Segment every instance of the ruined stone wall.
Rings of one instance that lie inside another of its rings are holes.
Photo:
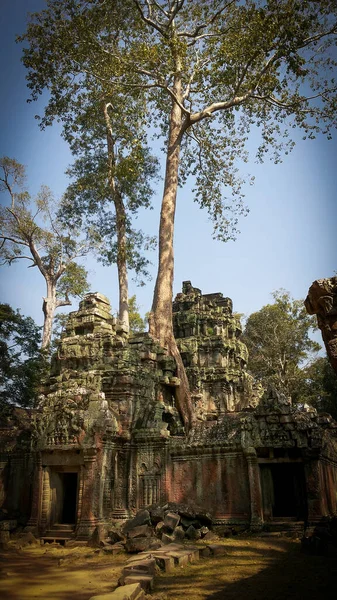
[[[313,282],[309,290],[308,295],[305,301],[307,312],[311,315],[316,314],[318,326],[320,328],[329,359],[337,374],[337,276],[329,278],[317,280]]]
[[[251,514],[250,497],[248,478],[247,463],[242,450],[225,452],[223,448],[210,448],[188,449],[173,452],[169,473],[169,483],[168,496],[171,501],[196,504],[211,512],[218,521],[224,522],[249,523]]]
[[[231,299],[223,297],[221,293],[203,295],[200,289],[193,287],[189,281],[183,283],[183,291],[176,296],[173,305],[173,320],[174,332],[187,374],[189,381],[197,418],[204,421],[217,419],[229,412],[233,412],[255,407],[258,402],[262,391],[249,374],[245,372],[248,356],[247,348],[240,338],[242,331],[239,317],[233,313]]]

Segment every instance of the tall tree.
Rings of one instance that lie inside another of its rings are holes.
[[[273,149],[276,162],[283,149],[293,147],[288,131],[297,126],[303,129],[305,136],[312,137],[319,131],[329,132],[336,123],[337,105],[334,50],[337,36],[337,9],[335,0],[315,0],[304,2],[296,0],[157,0],[47,0],[47,10],[33,16],[22,40],[28,43],[23,59],[28,71],[28,82],[34,99],[48,86],[50,98],[45,115],[45,123],[55,112],[55,105],[67,99],[68,81],[79,80],[87,73],[115,89],[124,89],[125,96],[138,91],[147,101],[149,125],[156,126],[165,139],[166,170],[160,220],[158,269],[149,330],[176,358],[182,383],[178,391],[178,401],[186,426],[193,422],[193,414],[185,371],[173,336],[172,323],[173,249],[174,222],[178,184],[183,182],[189,173],[195,176],[195,198],[209,213],[214,223],[215,237],[224,240],[234,236],[238,217],[244,210],[238,166],[246,157],[246,143],[252,128],[260,128],[262,140],[256,154],[261,161],[269,148]]]
[[[37,326],[31,318],[22,316],[19,311],[15,311],[7,304],[0,304],[0,421],[8,415],[14,406],[30,407],[34,405],[38,387],[41,381],[41,377],[45,374],[47,366],[44,355],[40,352],[41,336],[41,328]]]
[[[58,204],[49,189],[44,185],[33,200],[24,186],[25,170],[23,166],[13,159],[4,156],[0,161],[0,192],[7,192],[10,202],[10,206],[0,206],[0,239],[1,243],[0,254],[3,264],[10,265],[21,258],[30,262],[30,267],[37,267],[45,280],[46,286],[46,296],[43,300],[44,326],[43,324],[42,349],[48,348],[51,340],[52,326],[55,310],[62,306],[71,305],[71,296],[81,296],[88,288],[86,269],[76,262],[77,258],[84,255],[88,252],[88,247],[85,241],[81,241],[76,230],[72,228],[64,229],[57,217]]]
[[[143,283],[142,278],[148,277],[148,260],[143,252],[154,245],[154,239],[133,227],[132,218],[140,208],[148,208],[153,191],[150,184],[155,179],[158,169],[157,161],[149,152],[146,136],[142,130],[141,121],[143,105],[132,98],[126,99],[115,93],[112,98],[107,90],[87,75],[81,86],[81,95],[78,94],[78,82],[69,93],[69,102],[63,103],[58,115],[63,117],[64,125],[63,133],[77,159],[67,174],[73,179],[64,196],[60,216],[66,222],[81,223],[94,241],[99,243],[98,259],[105,264],[117,263],[119,285],[119,321],[128,331],[129,327],[128,288],[128,268],[134,270],[137,280]],[[119,119],[121,101],[124,107],[124,120]]]
[[[303,382],[300,389],[300,394],[298,400],[301,402],[307,402],[315,407],[318,411],[322,411],[330,413],[337,420],[337,376],[328,358],[329,357],[320,357],[315,360],[304,370],[303,377]]]
[[[247,345],[249,353],[248,367],[252,374],[266,386],[270,384],[292,397],[294,401],[303,396],[303,385],[307,375],[305,371],[320,348],[319,344],[310,338],[310,334],[315,327],[315,320],[307,314],[302,300],[293,300],[289,293],[282,290],[273,293],[274,303],[265,306],[248,317],[244,331],[243,340]]]

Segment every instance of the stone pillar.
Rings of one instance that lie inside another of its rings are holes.
[[[112,516],[113,518],[122,519],[129,517],[129,511],[127,505],[127,468],[126,461],[127,457],[125,452],[116,450],[114,457],[114,485],[112,493],[113,503]]]
[[[307,494],[308,512],[308,521],[314,523],[319,521],[323,515],[323,505],[322,507],[323,496],[321,488],[321,476],[319,459],[315,458],[305,463],[305,474]]]
[[[99,490],[97,493],[97,480],[99,486],[99,479],[96,475],[97,465],[97,458],[96,449],[92,448],[84,452],[84,467],[81,471],[81,475],[82,481],[80,482],[81,496],[81,512],[79,522],[76,529],[76,535],[80,538],[86,538],[90,537],[98,523],[97,504],[97,500],[99,496]]]
[[[50,470],[48,467],[44,467],[43,470],[42,498],[41,513],[41,528],[42,534],[49,528],[50,524],[50,508],[51,500],[50,477]]]
[[[251,447],[245,450],[245,454],[247,462],[250,495],[251,517],[251,529],[256,530],[261,529],[263,521],[263,510],[262,497],[259,466],[255,449]]]
[[[43,476],[41,455],[39,452],[35,457],[35,463],[33,479],[32,498],[31,515],[26,527],[24,531],[31,531],[33,534],[38,532],[40,517],[41,500],[42,492],[42,474]]]

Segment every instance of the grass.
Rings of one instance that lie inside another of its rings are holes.
[[[305,555],[301,551],[299,542],[282,537],[272,538],[247,537],[226,538],[222,542],[226,549],[226,556],[202,559],[194,564],[179,568],[170,574],[161,573],[156,576],[153,600],[322,600],[335,596],[337,588],[337,553],[326,557]],[[0,553],[0,599],[5,600],[88,600],[94,595],[106,593],[113,590],[117,583],[122,567],[126,561],[126,554],[110,557],[87,547],[68,549],[52,545],[20,547],[11,544],[9,549]]]

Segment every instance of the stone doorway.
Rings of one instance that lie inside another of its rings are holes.
[[[78,472],[66,471],[61,471],[52,469],[50,483],[51,491],[51,525],[58,524],[62,524],[75,525],[77,520],[78,492]]]
[[[307,517],[306,489],[305,482],[304,467],[302,463],[272,463],[270,464],[260,464],[261,476],[261,482],[263,501],[263,507],[264,521],[289,519],[299,521],[304,521]]]

